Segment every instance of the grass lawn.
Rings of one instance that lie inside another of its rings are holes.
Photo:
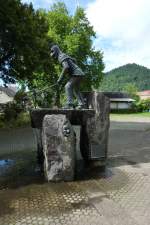
[[[140,113],[110,113],[110,120],[127,120],[132,121],[132,120],[136,121],[140,121],[140,119],[142,123],[142,121],[145,122],[143,121],[148,122],[150,122],[150,112],[144,112]]]
[[[142,112],[140,113],[111,113],[109,114],[113,117],[114,116],[126,116],[133,117],[131,116],[144,117],[150,117],[150,112]]]

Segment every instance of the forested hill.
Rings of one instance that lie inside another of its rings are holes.
[[[135,85],[139,91],[146,90],[150,90],[150,69],[146,68],[146,67],[135,64],[127,64],[125,65],[112,70],[109,72],[105,73],[105,75],[100,87],[100,90],[107,91],[122,91],[126,85],[131,84]]]

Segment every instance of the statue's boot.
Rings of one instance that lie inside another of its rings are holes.
[[[87,109],[86,105],[84,104],[79,104],[81,105],[77,105],[76,108],[77,109]]]
[[[75,108],[73,104],[66,104],[66,105],[61,108],[64,109],[72,109],[73,110]]]

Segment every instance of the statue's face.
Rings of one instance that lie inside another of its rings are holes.
[[[50,54],[52,58],[53,57],[54,59],[58,59],[58,56],[60,51],[58,46],[57,45],[53,45],[55,46],[52,46]]]
[[[54,50],[50,50],[52,51],[50,53],[51,57],[56,58],[56,54]]]

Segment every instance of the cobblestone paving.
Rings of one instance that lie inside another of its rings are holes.
[[[109,156],[108,166],[105,172],[101,172],[98,167],[84,168],[82,160],[78,161],[78,166],[79,170],[77,172],[76,181],[72,182],[50,183],[45,183],[43,178],[38,170],[36,162],[35,140],[31,129],[12,131],[7,132],[0,131],[0,225],[22,225],[31,224],[36,225],[40,224],[45,225],[59,225],[63,224],[68,225],[122,225],[149,225],[150,217],[150,134],[149,130],[146,125],[145,129],[140,130],[138,123],[135,129],[131,129],[130,124],[123,129],[121,124],[112,124],[110,131]]]

